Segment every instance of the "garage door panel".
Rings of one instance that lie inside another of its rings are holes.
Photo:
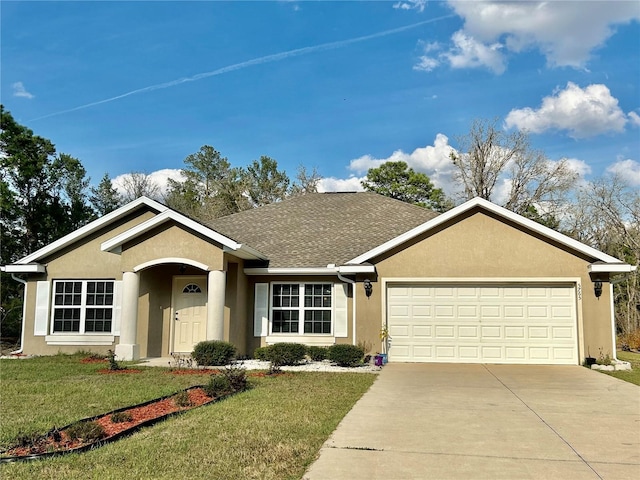
[[[392,361],[420,362],[517,363],[548,363],[577,364],[577,328],[574,286],[532,285],[425,285],[416,286],[406,285],[389,285],[388,290],[388,319],[392,343],[389,356]]]
[[[433,335],[432,330],[432,326],[426,325],[415,325],[412,329],[413,337],[416,338],[420,338],[422,337],[427,338],[431,338]]]

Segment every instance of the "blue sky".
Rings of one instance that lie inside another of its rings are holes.
[[[217,149],[235,166],[244,166],[263,155],[271,156],[293,178],[299,165],[319,170],[323,190],[355,190],[368,168],[389,160],[405,160],[451,194],[455,191],[448,154],[476,118],[499,118],[504,129],[528,129],[533,148],[542,149],[552,161],[566,158],[587,181],[613,171],[622,174],[633,185],[640,187],[640,2],[514,2],[398,1],[160,2],[1,2],[1,101],[18,121],[55,143],[58,151],[80,158],[95,185],[106,172],[113,178],[132,172],[150,173],[160,183],[184,166],[183,159],[207,143]]]

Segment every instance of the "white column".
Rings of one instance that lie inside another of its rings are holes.
[[[224,313],[225,301],[226,271],[210,271],[208,275],[208,292],[207,315],[207,340],[224,340]]]
[[[115,353],[118,360],[136,360],[140,358],[139,347],[137,343],[137,320],[138,308],[139,286],[139,274],[132,272],[123,272],[123,292],[120,337],[119,343],[115,349]]]

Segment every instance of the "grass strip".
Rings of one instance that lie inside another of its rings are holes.
[[[299,479],[315,457],[322,444],[353,405],[375,380],[375,375],[356,373],[321,373],[301,372],[272,377],[252,378],[255,388],[221,402],[206,406],[139,432],[130,437],[90,452],[35,462],[5,464],[0,469],[0,478],[25,479],[63,478],[86,479],[172,479],[179,478],[202,479]],[[17,428],[12,409],[20,406],[21,389],[12,386],[32,378],[36,385],[32,385],[41,395],[33,395],[45,405],[55,404],[57,399],[70,396],[77,400],[67,405],[66,423],[98,412],[82,411],[81,398],[89,399],[95,406],[83,408],[105,411],[146,400],[205,380],[198,376],[174,376],[159,368],[151,368],[134,375],[100,375],[93,365],[79,365],[78,359],[56,359],[43,376],[50,387],[42,388],[30,360],[10,361],[0,364],[0,378],[8,391],[3,393],[2,431],[8,435]],[[23,412],[22,420],[28,427],[45,431],[50,428],[49,417],[65,418],[61,408],[53,414],[44,409],[32,410],[31,418]],[[4,369],[11,362],[11,374]],[[85,385],[99,383],[99,387]]]

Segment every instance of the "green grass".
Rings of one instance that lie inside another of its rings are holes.
[[[616,355],[619,360],[630,362],[633,370],[622,371],[624,370],[610,372],[608,371],[603,371],[601,372],[640,386],[640,353],[627,352],[623,351],[618,351]]]
[[[172,479],[179,478],[202,479],[299,479],[315,457],[322,444],[353,405],[374,381],[375,375],[356,373],[290,373],[281,376],[250,379],[255,388],[217,403],[202,407],[143,430],[127,438],[93,451],[34,462],[0,465],[0,478],[23,479],[57,478],[98,479]],[[100,375],[95,372],[105,365],[81,365],[78,357],[58,356],[25,360],[5,360],[0,363],[2,414],[0,418],[1,441],[6,444],[20,431],[35,430],[46,431],[54,425],[62,425],[85,417],[171,393],[190,385],[205,383],[207,376],[173,376],[158,368],[144,368],[142,373],[131,375]]]

